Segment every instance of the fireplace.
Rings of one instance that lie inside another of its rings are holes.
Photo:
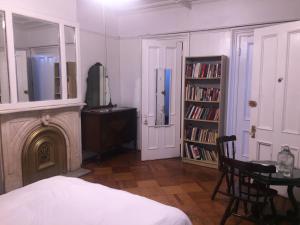
[[[23,112],[18,112],[0,115],[1,130],[0,161],[0,193],[7,192],[44,178],[66,173],[70,174],[75,173],[81,168],[82,159],[81,148],[81,132],[80,117],[81,107],[77,106],[52,109],[45,109]]]
[[[67,159],[66,155],[67,153],[65,137],[59,129],[53,126],[42,126],[32,132],[28,137],[23,148],[22,155],[22,171],[23,185],[26,185],[32,183],[41,179],[51,177],[57,175],[63,174],[67,172]]]

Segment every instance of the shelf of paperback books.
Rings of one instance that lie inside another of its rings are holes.
[[[187,57],[185,63],[184,92],[183,111],[183,131],[182,156],[183,162],[186,162],[213,168],[218,168],[218,160],[216,148],[216,138],[223,135],[224,129],[224,114],[226,86],[226,56],[213,56],[211,57]]]

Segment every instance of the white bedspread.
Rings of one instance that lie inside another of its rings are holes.
[[[59,176],[46,179],[0,196],[0,224],[3,225],[191,225],[190,221],[184,213],[178,209],[164,205],[146,198],[135,195],[122,191],[113,189],[97,184],[90,183],[77,178],[70,178]]]

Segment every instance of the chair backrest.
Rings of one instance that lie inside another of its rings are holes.
[[[236,147],[235,149],[236,136],[234,135],[230,136],[224,136],[218,137],[216,141],[217,145],[217,149],[219,158],[219,169],[222,170],[223,168],[223,164],[222,159],[225,158],[230,158],[235,159],[236,157]]]
[[[226,167],[227,175],[229,179],[228,186],[228,194],[248,201],[253,203],[262,202],[267,202],[267,196],[266,191],[269,187],[268,180],[271,179],[273,173],[276,173],[276,167],[272,165],[267,166],[259,164],[248,162],[241,161],[224,157],[223,159],[224,167]]]

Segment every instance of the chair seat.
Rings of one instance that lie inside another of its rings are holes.
[[[239,199],[242,200],[259,203],[263,203],[265,198],[265,197],[270,198],[271,198],[275,197],[278,193],[276,190],[262,186],[259,184],[251,183],[253,184],[242,184],[241,188],[239,187],[239,183],[236,183],[234,187],[234,194],[231,188],[230,193],[230,194]],[[249,188],[249,193],[248,191]],[[258,192],[259,190],[259,194]]]

